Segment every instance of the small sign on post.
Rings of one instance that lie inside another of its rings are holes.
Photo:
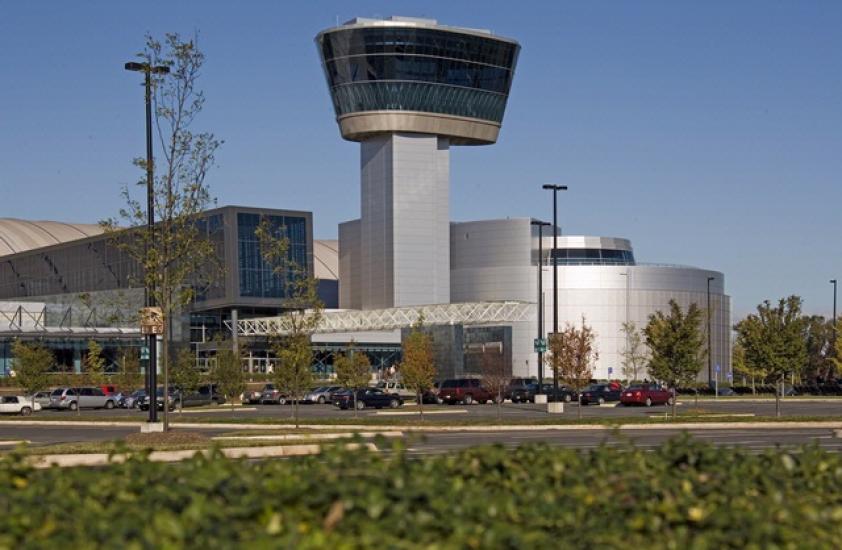
[[[140,310],[140,322],[141,334],[146,335],[158,335],[163,334],[164,326],[164,320],[162,310],[160,307],[145,307]]]
[[[543,338],[535,338],[534,341],[534,351],[537,353],[545,353],[547,350],[547,339]]]

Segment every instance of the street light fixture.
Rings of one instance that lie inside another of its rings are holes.
[[[538,334],[537,338],[541,341],[544,337],[543,320],[544,309],[543,298],[543,279],[542,275],[543,271],[543,228],[552,224],[537,220],[532,220],[530,225],[538,227]],[[535,394],[543,394],[543,368],[544,364],[542,347],[538,347],[538,387]]]
[[[707,332],[708,340],[708,383],[710,387],[713,380],[712,369],[711,321],[712,316],[711,311],[710,285],[711,281],[715,280],[715,277],[709,276],[707,279],[707,322],[708,328]]]
[[[566,191],[569,187],[555,184],[545,184],[541,187],[546,190],[553,190],[553,250],[552,254],[553,262],[553,293],[554,297],[553,308],[553,333],[558,334],[558,281],[557,258],[558,260],[557,245],[558,228],[557,217],[557,197],[558,191]],[[554,368],[553,387],[555,401],[558,402],[558,373],[557,368]]]
[[[147,157],[146,161],[147,181],[147,228],[148,234],[145,257],[148,257],[149,247],[154,247],[154,168],[153,164],[151,91],[152,85],[151,74],[169,74],[169,66],[154,66],[148,63],[128,62],[124,65],[125,70],[144,73],[145,79],[146,141]],[[147,369],[147,393],[150,404],[148,422],[157,423],[157,338],[156,334],[150,334],[147,341],[149,362]],[[147,277],[144,300],[146,307],[153,307],[155,302],[153,292],[155,288],[150,288],[149,278]],[[167,396],[164,395],[164,406],[167,406]]]

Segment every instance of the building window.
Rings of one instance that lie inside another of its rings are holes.
[[[289,285],[298,270],[302,269],[308,272],[306,222],[305,218],[296,216],[265,216],[272,226],[275,235],[287,237],[289,244],[286,260],[290,266],[279,274],[275,273],[277,265],[270,265],[263,257],[259,241],[255,233],[263,217],[259,214],[237,213],[238,229],[238,262],[240,295],[244,297],[267,298],[287,298]]]

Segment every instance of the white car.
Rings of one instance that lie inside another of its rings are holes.
[[[416,392],[405,386],[403,383],[395,381],[382,381],[377,383],[376,387],[385,393],[394,394],[398,394],[401,398],[408,399],[416,399]]]
[[[40,404],[25,396],[2,396],[0,399],[0,413],[7,414],[18,414],[23,416],[27,416],[31,415],[33,411],[40,411],[42,408]]]

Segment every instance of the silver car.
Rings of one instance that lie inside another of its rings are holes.
[[[99,388],[93,387],[84,387],[80,388],[58,388],[52,392],[50,402],[50,407],[57,409],[65,409],[74,411],[80,408],[100,408],[113,409],[117,404],[113,396],[108,395]]]
[[[332,402],[333,394],[334,393],[342,389],[342,386],[328,386],[326,387],[319,387],[313,390],[304,397],[304,402],[323,404]]]

